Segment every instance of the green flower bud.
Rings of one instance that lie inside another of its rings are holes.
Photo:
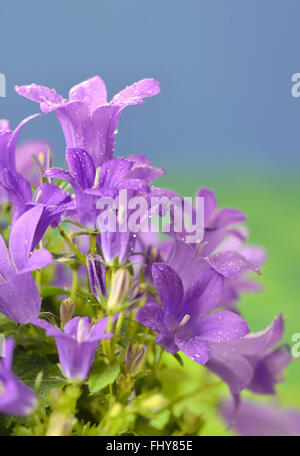
[[[68,298],[61,302],[60,311],[61,325],[62,329],[68,321],[72,319],[75,309],[75,303],[70,300],[72,299]]]
[[[130,285],[130,274],[127,268],[120,268],[115,272],[113,272],[111,281],[111,285],[107,305],[108,312],[112,314],[118,312],[121,308],[128,294]]]

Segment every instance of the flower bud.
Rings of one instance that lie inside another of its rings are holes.
[[[96,254],[89,254],[86,259],[87,268],[89,280],[91,291],[96,298],[98,298],[101,296],[106,296],[106,271],[105,267],[101,261],[101,257]]]
[[[75,303],[70,300],[72,299],[68,298],[61,302],[60,311],[61,325],[62,329],[68,321],[71,320],[75,310]]]
[[[126,373],[130,373],[131,375],[135,375],[139,371],[142,366],[146,353],[146,348],[144,345],[134,344],[130,344],[126,351],[124,359],[125,365],[125,369]]]
[[[107,305],[108,312],[114,313],[120,310],[121,307],[128,294],[130,285],[130,274],[127,268],[121,268],[112,274],[111,287]]]

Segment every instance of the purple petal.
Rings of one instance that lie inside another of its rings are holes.
[[[10,282],[0,283],[0,312],[20,324],[25,324],[40,314],[41,299],[37,287],[31,273],[25,273],[23,274],[17,274],[13,276]]]
[[[60,106],[67,102],[67,101],[54,90],[47,87],[35,84],[20,86],[16,86],[15,89],[18,94],[33,101],[40,103],[40,107],[43,112],[47,113],[52,111],[56,109]]]
[[[103,164],[101,168],[100,181],[100,187],[108,187],[108,188],[117,186],[121,182],[123,181],[132,167],[134,163],[124,158],[117,158],[109,161]]]
[[[4,279],[5,281],[9,280],[12,275],[16,272],[11,262],[10,256],[5,242],[2,236],[0,234],[0,282]]]
[[[194,361],[200,364],[206,364],[209,358],[210,354],[210,350],[209,345],[200,338],[196,337],[193,337],[189,339],[185,340],[175,337],[175,341],[181,351],[183,352],[190,358]]]
[[[53,259],[52,255],[45,249],[42,248],[35,251],[33,253],[30,257],[26,266],[22,271],[22,272],[26,272],[33,271],[37,269],[40,269],[45,267],[52,263]]]
[[[278,317],[274,319],[270,326],[263,331],[257,333],[249,334],[244,338],[237,341],[232,342],[232,346],[237,348],[236,349],[244,355],[250,356],[254,356],[265,351],[279,342],[282,338],[284,330],[284,323],[283,316],[279,315]]]
[[[101,261],[101,257],[98,255],[93,255],[91,254],[86,257],[88,275],[91,291],[95,297],[98,297],[99,293],[104,296],[106,296],[106,269]]]
[[[71,196],[69,193],[54,185],[49,183],[42,183],[37,189],[33,198],[34,202],[38,197],[38,203],[43,204],[49,208],[55,208],[61,204],[65,204],[71,201]]]
[[[44,176],[47,177],[57,179],[61,179],[65,180],[71,184],[73,188],[77,188],[78,186],[75,180],[70,174],[69,172],[63,169],[59,168],[50,168],[44,172]]]
[[[38,223],[39,223],[43,210],[43,206],[36,206],[28,211],[19,218],[16,222],[11,229],[9,240],[9,249],[11,257],[18,271],[20,271],[27,266],[29,256],[32,249],[33,242]]]
[[[210,342],[215,342],[219,343],[224,342],[228,342],[232,340],[238,339],[244,336],[249,332],[249,328],[246,322],[240,316],[233,312],[225,311],[217,311],[201,319],[198,324],[197,329],[197,334],[203,340]]]
[[[25,211],[25,204],[30,201],[32,196],[31,192],[31,188],[29,182],[24,179],[21,175],[10,170],[6,168],[1,171],[0,177],[0,182],[7,192],[12,203],[13,209],[12,226],[16,221]]]
[[[144,79],[137,82],[126,88],[113,97],[110,104],[114,105],[118,105],[124,107],[130,105],[143,104],[143,98],[150,97],[157,95],[160,91],[160,84],[156,80],[148,78],[149,79]]]
[[[185,296],[184,303],[184,312],[192,317],[200,316],[208,313],[219,304],[223,293],[224,285],[224,280],[222,276],[213,269],[206,269],[199,274],[199,277],[193,285],[188,290]]]
[[[228,344],[210,343],[211,352],[209,361],[206,365],[206,367],[217,375],[229,386],[230,390],[233,395],[240,393],[250,382],[254,373],[253,369],[249,361],[237,352]]]
[[[30,323],[41,328],[45,330],[47,336],[52,336],[54,337],[63,334],[61,330],[58,327],[47,321],[39,318],[32,318],[30,321]]]
[[[118,189],[125,189],[137,191],[144,193],[149,193],[150,189],[148,184],[142,180],[140,179],[124,179],[124,180],[120,182],[117,186]]]
[[[88,105],[91,113],[93,113],[97,107],[105,105],[107,102],[107,93],[105,84],[103,80],[98,76],[94,77],[82,82],[76,86],[72,87],[69,93],[69,99],[72,101],[80,101]]]
[[[163,334],[167,332],[167,329],[164,322],[164,313],[162,309],[158,304],[154,302],[149,303],[145,304],[138,310],[136,317],[137,321],[143,325],[151,329],[152,331]]]
[[[127,175],[127,178],[134,179],[140,179],[144,180],[148,184],[161,176],[166,174],[165,170],[158,168],[153,167],[148,159],[141,155],[131,155],[127,159],[134,162],[134,165]]]
[[[66,154],[66,159],[67,163],[72,175],[76,181],[82,189],[89,188],[93,187],[95,176],[95,169],[93,161],[89,154],[85,150],[76,148],[71,149],[67,147]]]
[[[300,415],[299,411],[288,409],[284,409],[274,404],[263,404],[247,401],[242,401],[237,413],[233,403],[227,400],[222,403],[220,408],[220,412],[224,420],[235,429],[238,434],[245,436],[285,436],[300,435]]]
[[[217,209],[217,200],[215,195],[211,190],[204,188],[200,188],[195,196],[204,198],[204,216],[205,226],[209,225],[212,218]]]
[[[218,211],[216,215],[211,223],[214,227],[218,228],[222,228],[243,222],[247,219],[246,215],[242,212],[238,210],[229,208],[225,208],[219,211]]]
[[[258,268],[237,252],[227,251],[223,252],[220,252],[210,257],[206,257],[205,259],[209,265],[213,267],[217,272],[230,279],[236,279],[244,272],[248,270],[252,270],[259,273]]]
[[[98,229],[101,231],[100,240],[101,238],[101,250],[104,258],[107,263],[112,264],[117,257],[120,264],[126,263],[135,243],[135,239],[133,233],[129,231],[125,232],[118,232],[120,231],[112,232],[107,230],[99,223]]]
[[[116,132],[120,114],[120,108],[117,106],[103,106],[96,109],[92,117],[92,123],[89,129],[88,136],[87,149],[86,149],[93,159],[96,168],[102,165],[113,158],[114,147],[115,143],[115,132]]]
[[[165,321],[168,327],[180,322],[177,319],[180,318],[184,292],[182,282],[178,274],[170,267],[162,263],[155,263],[152,267],[152,277],[165,313]]]

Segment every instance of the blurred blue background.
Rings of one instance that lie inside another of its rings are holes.
[[[285,341],[290,342],[292,334],[300,332],[300,300],[299,296],[300,246],[299,240],[300,224],[300,188],[299,184],[300,158],[300,98],[293,98],[291,76],[300,71],[300,2],[296,0],[226,0],[146,0],[52,1],[48,3],[35,0],[12,1],[1,4],[0,53],[0,72],[7,76],[7,98],[0,98],[0,117],[9,118],[14,126],[24,117],[39,110],[39,106],[15,94],[14,85],[34,82],[56,88],[65,97],[70,87],[97,73],[106,81],[110,98],[125,86],[145,77],[154,77],[162,83],[161,95],[148,100],[141,106],[127,108],[122,115],[117,138],[116,155],[147,154],[156,166],[166,167],[169,174],[159,182],[191,196],[201,184],[216,190],[221,206],[236,206],[248,214],[252,242],[264,245],[268,251],[268,260],[260,280],[266,289],[262,294],[243,298],[241,308],[252,330],[262,330],[281,311],[287,320]],[[52,114],[34,120],[23,130],[22,139],[33,137],[47,139],[56,146],[56,164],[64,164],[64,139],[56,117]],[[284,403],[300,405],[299,383],[300,364],[299,359],[288,368],[287,381],[279,391]]]
[[[35,82],[53,87],[66,96],[71,86],[95,74],[101,75],[106,82],[111,96],[128,84],[144,77],[156,77],[162,84],[162,94],[141,107],[128,109],[121,119],[117,149],[118,154],[145,152],[159,165],[189,170],[198,164],[202,170],[250,170],[260,174],[278,172],[294,175],[299,165],[300,136],[298,126],[300,114],[300,100],[291,97],[291,74],[300,71],[299,34],[300,5],[298,0],[264,0],[241,1],[237,0],[189,0],[185,2],[174,0],[122,0],[52,1],[46,4],[37,0],[12,1],[1,4],[0,72],[5,74],[7,79],[7,99],[0,99],[0,116],[10,118],[14,125],[24,116],[37,110],[38,106],[14,95],[14,85]],[[59,153],[63,155],[64,141],[53,114],[52,118],[37,119],[23,134],[31,137],[38,130],[40,136],[48,136],[56,146]]]

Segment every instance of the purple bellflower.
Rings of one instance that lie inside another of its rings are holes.
[[[14,339],[7,339],[5,343],[5,357],[0,359],[0,412],[18,416],[23,416],[27,415],[33,411],[36,405],[36,398],[32,390],[15,376],[11,369],[12,365],[14,346]]]
[[[182,282],[178,274],[167,265],[160,263],[155,263],[152,268],[153,279],[162,305],[160,306],[156,303],[147,303],[137,312],[137,320],[145,326],[158,333],[156,342],[173,355],[180,350],[196,362],[204,364],[209,360],[210,354],[209,342],[219,343],[240,338],[247,334],[249,330],[247,323],[235,313],[227,311],[222,311],[211,313],[220,299],[223,288],[223,277],[212,269],[204,271],[195,283],[185,293]]]
[[[91,157],[96,168],[107,161],[113,158],[115,134],[121,112],[126,106],[142,104],[144,98],[151,97],[159,93],[161,85],[153,79],[144,79],[126,88],[119,93],[108,103],[107,98],[107,92],[104,82],[98,75],[71,88],[68,100],[64,98],[53,89],[34,84],[16,87],[17,93],[40,104],[41,111],[45,113],[55,112],[64,132],[67,147],[84,149]]]
[[[5,120],[0,120],[0,168],[6,168],[16,171],[16,151],[17,141],[20,133],[23,127],[31,120],[40,114],[35,114],[24,119],[17,127],[14,131],[11,131],[9,121]]]
[[[43,249],[37,250],[31,254],[35,233],[41,218],[43,209],[40,205],[28,211],[22,216],[17,221],[11,229],[9,240],[9,252],[6,246],[4,239],[0,235],[0,311],[5,315],[20,324],[25,324],[39,315],[41,303],[41,298],[31,272],[49,265],[52,261],[52,256],[47,250]]]
[[[31,140],[24,142],[17,146],[15,155],[16,159],[16,171],[35,187],[37,187],[42,184],[43,171],[52,167],[53,159],[53,150],[49,143],[39,140]]]
[[[238,400],[238,394],[245,388],[255,393],[273,395],[276,393],[275,388],[275,384],[283,380],[282,371],[290,363],[291,359],[288,347],[284,346],[274,349],[274,346],[279,343],[283,335],[284,327],[283,317],[280,314],[267,329],[261,332],[247,335],[241,339],[227,343],[221,344],[210,343],[211,355],[206,367],[216,374],[227,383],[233,396]]]
[[[75,195],[76,209],[80,223],[91,229],[96,229],[96,221],[99,211],[96,207],[96,203],[99,197],[104,196],[116,197],[119,190],[123,188],[130,189],[142,192],[149,192],[149,188],[147,183],[141,179],[135,178],[127,178],[128,174],[134,166],[134,162],[123,158],[112,159],[103,164],[103,166],[96,168],[92,158],[87,152],[81,149],[67,149],[66,154],[66,159],[70,172],[64,170],[59,168],[53,168],[45,172],[45,176],[53,178],[63,179],[67,181],[72,185]]]
[[[31,323],[44,329],[47,335],[54,337],[56,342],[60,364],[64,373],[67,378],[75,380],[84,381],[88,375],[94,360],[97,348],[99,344],[100,340],[112,338],[113,333],[105,333],[108,321],[107,317],[98,322],[92,326],[89,317],[76,317],[65,324],[63,331],[47,321],[39,319],[33,319]]]
[[[12,227],[20,217],[27,211],[34,207],[41,206],[42,212],[39,224],[36,230],[34,241],[35,248],[50,224],[54,228],[60,223],[62,215],[74,208],[74,203],[69,193],[50,183],[43,183],[38,187],[33,196],[30,184],[22,175],[7,168],[0,170],[0,184],[6,191],[12,204],[13,211],[12,222]]]
[[[239,435],[246,436],[300,436],[300,412],[292,409],[286,409],[280,408],[277,404],[255,403],[251,401],[242,401],[238,410],[236,412],[233,402],[229,400],[225,400],[220,407],[220,413],[225,422],[236,431]]]

